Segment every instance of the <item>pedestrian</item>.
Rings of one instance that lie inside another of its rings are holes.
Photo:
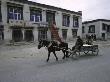
[[[92,41],[93,43],[91,36],[88,36],[88,38],[86,42],[86,44],[91,45],[92,45]]]

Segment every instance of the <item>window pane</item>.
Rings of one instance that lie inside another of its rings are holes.
[[[9,8],[9,12],[13,12],[13,8]]]
[[[14,19],[18,20],[17,19],[17,14],[14,14]]]
[[[13,13],[9,13],[9,15],[8,13],[9,19],[13,19],[14,17],[13,18]]]
[[[95,33],[95,27],[96,26],[92,25],[88,27],[90,28],[89,29],[88,33]]]
[[[78,17],[75,17],[74,15],[73,20],[73,27],[78,27],[79,25]]]
[[[73,38],[76,37],[77,37],[77,29],[72,29],[72,32]]]
[[[18,14],[18,20],[21,20],[21,14]]]
[[[70,17],[68,15],[67,20],[67,25],[69,28],[70,19],[69,21]]]
[[[31,22],[32,21],[34,21],[34,17],[36,16],[32,15],[30,17]]]
[[[17,13],[17,9],[14,9],[14,13]]]
[[[35,21],[38,22],[40,21],[40,16],[36,16]]]
[[[82,29],[82,33],[85,33],[85,27],[83,25]]]
[[[41,11],[31,10],[30,15],[30,20],[33,21],[38,22],[42,20],[42,16]],[[34,17],[33,18],[33,16],[34,16]]]

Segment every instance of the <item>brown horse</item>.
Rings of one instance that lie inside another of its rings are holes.
[[[58,57],[56,55],[55,51],[60,51],[61,49],[64,55],[62,59],[65,59],[65,57],[68,57],[68,50],[67,52],[68,48],[68,43],[62,42],[59,44],[58,43],[54,41],[40,40],[38,45],[38,49],[40,49],[42,47],[47,47],[48,51],[48,55],[47,62],[49,61],[50,54],[52,51],[56,59],[56,61],[58,61]]]

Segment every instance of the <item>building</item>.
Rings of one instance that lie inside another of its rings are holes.
[[[49,24],[51,21],[55,21],[56,22],[56,26],[58,29],[58,30],[60,37],[67,41],[69,40],[73,40],[77,35],[79,36],[83,35],[81,34],[82,28],[82,13],[81,11],[77,12],[72,11],[56,7],[47,5],[34,2],[26,0],[0,0],[0,40],[6,41],[7,42],[11,40],[12,40],[16,42],[23,41],[37,41],[41,39],[44,39],[51,40],[51,36],[49,28]]]
[[[100,39],[105,40],[110,39],[110,20],[104,19],[95,19],[97,20],[87,21],[83,22],[82,27],[82,37],[85,38],[87,34],[88,35],[94,35],[95,34],[97,39]]]

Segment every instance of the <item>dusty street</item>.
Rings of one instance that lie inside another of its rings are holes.
[[[47,56],[47,52],[45,48],[43,48],[39,50],[37,48],[37,44],[33,44],[21,46],[1,46],[0,49],[0,82],[110,82],[110,47],[109,42],[96,42],[94,43],[99,45],[99,47],[100,51],[98,56],[82,56],[80,57],[76,60],[71,58],[63,60],[62,59],[62,52],[57,52],[57,57],[58,55],[59,61],[57,62],[55,61],[55,57],[51,53],[50,60],[47,64],[46,60]],[[74,44],[70,43],[69,46],[70,47]]]

